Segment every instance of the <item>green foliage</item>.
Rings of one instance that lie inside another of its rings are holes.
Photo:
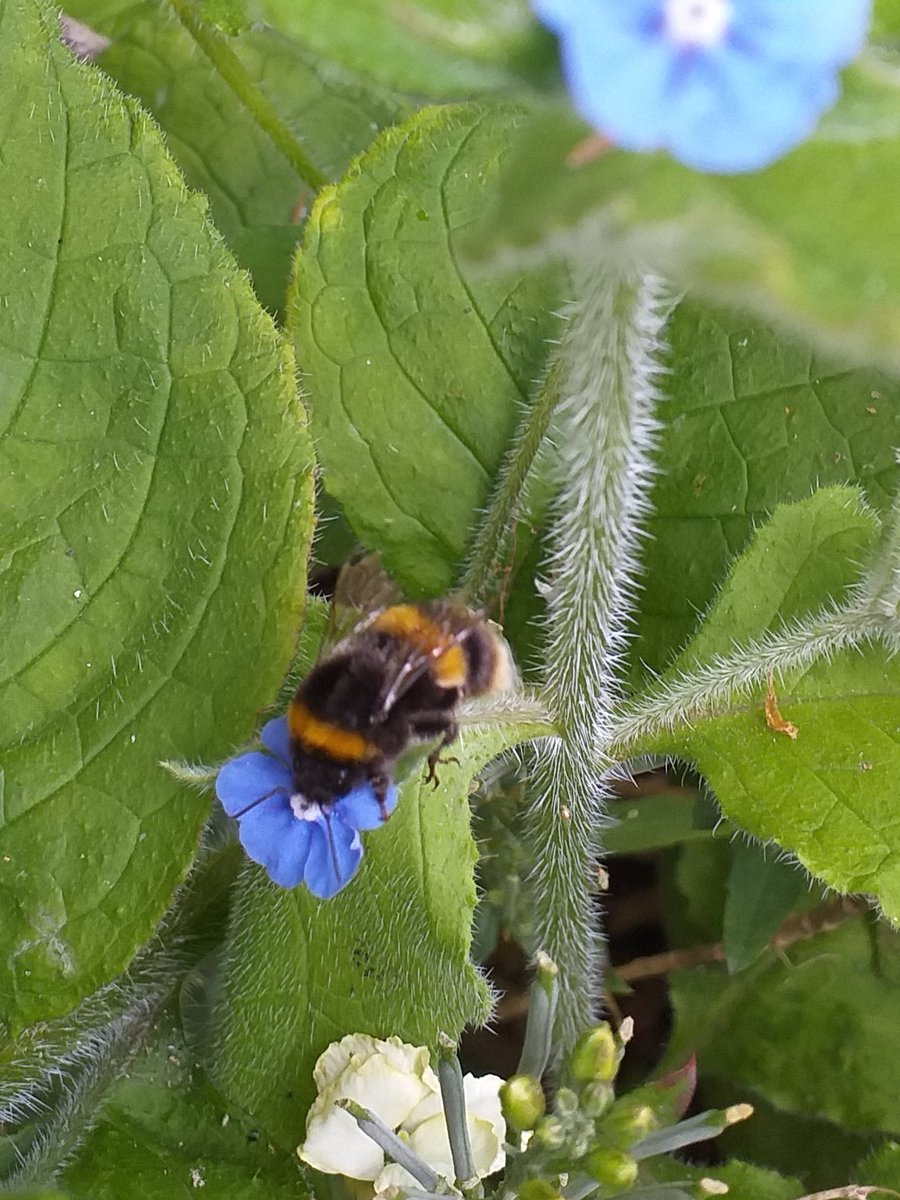
[[[92,69],[78,67],[52,36],[42,9],[20,0],[3,8],[0,68],[10,90],[0,182],[6,204],[0,247],[7,282],[1,315],[4,370],[2,668],[4,793],[1,936],[4,947],[0,1014],[11,1028],[63,1013],[123,968],[152,931],[193,857],[208,801],[181,788],[159,768],[160,758],[222,757],[249,732],[253,708],[266,703],[288,660],[302,596],[303,565],[310,524],[311,452],[293,382],[293,359],[206,219],[204,202],[187,192],[147,116]]]
[[[43,0],[0,4],[0,573],[0,1191],[86,1200],[213,1191],[233,1197],[310,1195],[293,1151],[303,1133],[317,1056],[347,1032],[431,1045],[491,1016],[488,983],[473,964],[513,935],[557,982],[530,1009],[544,1023],[506,1107],[535,1136],[506,1166],[506,1195],[606,1194],[684,1200],[727,1182],[734,1200],[781,1200],[854,1182],[900,1189],[900,1110],[893,1073],[900,1046],[900,839],[895,795],[900,763],[900,466],[900,227],[894,195],[900,152],[900,4],[876,0],[872,46],[845,74],[843,98],[808,142],[757,174],[701,177],[660,154],[585,153],[586,128],[563,99],[555,43],[521,0],[75,0],[66,10],[111,39],[98,64],[79,64],[58,40],[56,12]],[[358,542],[379,555],[407,595],[426,598],[462,587],[505,625],[525,674],[546,686],[466,714],[436,790],[423,781],[421,746],[400,765],[401,802],[388,824],[364,834],[365,858],[353,882],[327,903],[274,886],[246,857],[210,792],[217,765],[288,701],[323,640],[333,579],[326,568],[306,597],[315,468],[321,474],[319,562],[336,567]],[[666,1053],[676,1075],[614,1097],[625,1034],[582,1032],[598,982],[576,967],[590,961],[597,850],[654,857],[669,957],[671,990],[676,1022]],[[584,1015],[547,1110],[539,1076],[561,1007]],[[585,806],[604,771],[644,770],[656,772],[614,805],[610,827]],[[722,1134],[722,1167],[685,1166],[679,1151],[729,1124],[727,1106],[750,1100],[759,1114]],[[546,595],[568,596],[550,664],[540,621]],[[547,782],[540,847],[524,836],[540,774]],[[667,307],[652,273],[684,292],[657,346]],[[581,531],[546,558],[568,514]],[[697,1054],[699,1116],[684,1117]],[[874,909],[833,898],[832,890],[872,896]],[[664,759],[689,764],[689,778],[660,774]]]
[[[900,158],[899,85],[894,58],[887,51],[865,58],[846,74],[844,96],[813,138],[767,169],[750,174],[711,176],[697,174],[661,154],[635,155],[612,149],[577,167],[570,156],[592,131],[565,106],[540,106],[522,126],[493,204],[468,242],[470,251],[479,257],[493,256],[507,263],[540,261],[572,254],[580,230],[589,229],[597,244],[628,245],[631,253],[647,258],[676,282],[710,299],[746,307],[766,319],[775,316],[830,347],[838,343],[896,367],[900,308],[900,223],[892,216],[892,182]]]
[[[897,1013],[900,937],[861,918],[787,947],[779,955],[769,952],[746,971],[729,977],[725,969],[714,965],[675,973],[671,984],[677,1022],[670,1052],[673,1061],[681,1061],[688,1050],[697,1054],[700,1072],[727,1082],[731,1099],[746,1098],[748,1089],[763,1096],[783,1112],[826,1120],[855,1133],[896,1135],[900,1121],[897,1092],[890,1082],[900,1026]],[[798,1170],[810,1165],[797,1156]]]
[[[541,81],[555,66],[551,40],[534,21],[524,0],[428,0],[399,9],[388,0],[358,0],[338,21],[328,0],[258,0],[258,10],[274,25],[297,38],[319,56],[332,59],[388,85],[423,95],[443,99],[507,90],[518,84]]]
[[[385,827],[367,835],[365,859],[354,884],[325,904],[303,891],[287,892],[269,883],[257,868],[249,868],[240,881],[234,914],[225,948],[211,1035],[213,1075],[229,1098],[258,1115],[273,1138],[287,1150],[303,1139],[305,1114],[315,1094],[311,1069],[325,1046],[349,1032],[398,1037],[414,1045],[435,1045],[440,1031],[456,1036],[467,1023],[483,1023],[491,1009],[486,984],[468,959],[475,891],[472,875],[476,854],[469,827],[467,792],[470,779],[485,763],[543,728],[532,718],[519,725],[509,722],[466,728],[452,761],[440,767],[438,787],[423,781],[420,761],[402,788],[397,810]]]
[[[531,382],[541,370],[558,322],[552,312],[561,295],[562,275],[556,271],[497,277],[470,274],[459,261],[458,233],[469,225],[518,120],[515,110],[474,106],[426,110],[381,137],[338,187],[323,189],[311,214],[290,297],[288,320],[302,368],[310,373],[309,402],[326,485],[363,541],[378,548],[391,572],[411,594],[436,594],[450,588],[472,532],[472,515],[483,505]]]
[[[148,1200],[162,1200],[203,1187],[234,1200],[246,1200],[264,1195],[272,1200],[302,1200],[312,1194],[303,1187],[296,1158],[275,1153],[251,1120],[230,1110],[192,1060],[177,1023],[166,1023],[152,1044],[112,1092],[101,1119],[86,1142],[77,1161],[64,1173],[62,1183],[72,1200],[118,1200],[134,1192],[136,1181],[140,1181],[140,1194]]]

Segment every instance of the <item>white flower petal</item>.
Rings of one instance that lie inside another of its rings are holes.
[[[378,1199],[377,1194],[385,1191],[388,1187],[421,1188],[421,1184],[401,1166],[394,1163],[386,1164],[373,1183]]]
[[[326,1098],[327,1093],[318,1098],[311,1109],[307,1121],[307,1138],[298,1149],[298,1156],[311,1166],[327,1174],[342,1174],[357,1180],[375,1180],[384,1165],[384,1155],[376,1143],[360,1130],[355,1120],[345,1110],[335,1107],[333,1098]]]
[[[505,1161],[505,1124],[500,1106],[499,1091],[502,1081],[499,1077],[489,1075],[478,1078],[469,1075],[464,1078],[468,1130],[476,1169],[480,1177],[487,1176],[502,1167]],[[453,1167],[446,1125],[439,1095],[426,1097],[412,1113],[403,1127],[408,1133],[410,1146],[438,1172],[452,1178]]]

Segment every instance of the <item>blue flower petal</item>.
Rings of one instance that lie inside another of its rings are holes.
[[[240,822],[239,838],[248,856],[264,867],[272,880],[284,888],[293,888],[303,880],[312,843],[311,835],[313,823],[295,817],[287,797],[273,797],[249,812]]]
[[[802,66],[840,67],[853,60],[863,47],[871,20],[871,0],[775,0],[732,0],[735,8],[733,28],[736,39],[750,41],[761,59],[780,60]]]
[[[218,773],[215,787],[217,795],[228,815],[233,816],[277,787],[291,790],[291,775],[284,764],[269,755],[254,751],[240,755],[226,763]]]
[[[367,783],[355,788],[336,803],[335,814],[345,825],[353,829],[362,830],[378,829],[383,823],[380,807],[371,784]],[[385,810],[388,815],[394,811],[398,797],[398,788],[392,784],[388,789],[385,800]]]
[[[668,116],[668,95],[671,77],[677,57],[662,39],[646,40],[634,39],[630,46],[612,55],[598,55],[594,41],[580,30],[562,38],[563,69],[575,105],[583,117],[618,145],[631,150],[661,149],[664,129]]]
[[[704,171],[738,172],[757,169],[770,163],[812,133],[821,113],[836,99],[837,82],[834,74],[795,70],[785,72],[775,65],[761,63],[743,55],[717,54],[695,64],[690,82],[673,97],[669,112],[666,146],[681,162]]]
[[[291,760],[288,726],[286,715],[268,721],[261,732],[261,739],[266,748],[290,768]]]
[[[810,135],[823,112],[835,102],[840,90],[837,69],[852,60],[862,47],[871,18],[871,0],[732,0],[720,32],[713,23],[711,37],[721,40],[689,46],[678,41],[667,22],[665,0],[531,0],[537,15],[559,35],[564,73],[577,110],[603,134],[627,150],[667,149],[687,165],[706,171],[738,172],[757,169],[770,163]]]
[[[330,898],[348,883],[357,870],[363,855],[363,850],[358,832],[352,829],[333,813],[330,817],[323,816],[314,821],[303,822],[310,830],[310,850],[305,866],[304,881],[311,892],[322,899]]]

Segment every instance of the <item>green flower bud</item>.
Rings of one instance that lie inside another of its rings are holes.
[[[547,1149],[554,1150],[560,1149],[565,1143],[566,1138],[565,1129],[562,1123],[557,1117],[550,1115],[545,1115],[535,1124],[534,1139]]]
[[[578,1110],[578,1097],[572,1089],[565,1087],[560,1087],[557,1091],[555,1098],[554,1107],[559,1116],[565,1120],[573,1117]]]
[[[595,1080],[583,1086],[579,1095],[581,1111],[590,1118],[596,1119],[602,1116],[611,1106],[615,1098],[615,1092],[611,1083]]]
[[[560,1191],[550,1183],[544,1180],[535,1179],[527,1181],[520,1185],[517,1195],[518,1200],[561,1200]]]
[[[545,1111],[545,1097],[539,1081],[530,1075],[514,1075],[500,1087],[500,1097],[502,1113],[508,1125],[518,1132],[533,1129]]]
[[[569,1066],[572,1077],[577,1083],[586,1083],[596,1080],[611,1082],[616,1076],[620,1056],[619,1045],[608,1024],[603,1023],[581,1035],[576,1043],[569,1060]]]
[[[659,1120],[651,1107],[646,1104],[638,1104],[620,1103],[599,1122],[598,1129],[604,1143],[624,1147],[628,1147],[642,1140],[659,1125]]]
[[[597,1148],[588,1156],[585,1165],[590,1176],[612,1192],[628,1191],[634,1185],[638,1174],[638,1164],[631,1156],[620,1150],[612,1148]]]

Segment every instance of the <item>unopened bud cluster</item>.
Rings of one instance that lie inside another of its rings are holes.
[[[549,1112],[540,1081],[523,1074],[509,1079],[500,1093],[506,1123],[522,1135],[525,1147],[508,1173],[508,1182],[515,1185],[504,1193],[519,1200],[555,1200],[576,1176],[584,1181],[594,1180],[601,1185],[597,1196],[612,1196],[632,1188],[638,1177],[638,1164],[627,1150],[653,1126],[653,1111],[645,1104],[631,1105],[615,1099],[614,1084],[630,1029],[617,1036],[606,1022],[587,1031],[577,1042],[562,1069],[563,1084],[557,1089]]]

